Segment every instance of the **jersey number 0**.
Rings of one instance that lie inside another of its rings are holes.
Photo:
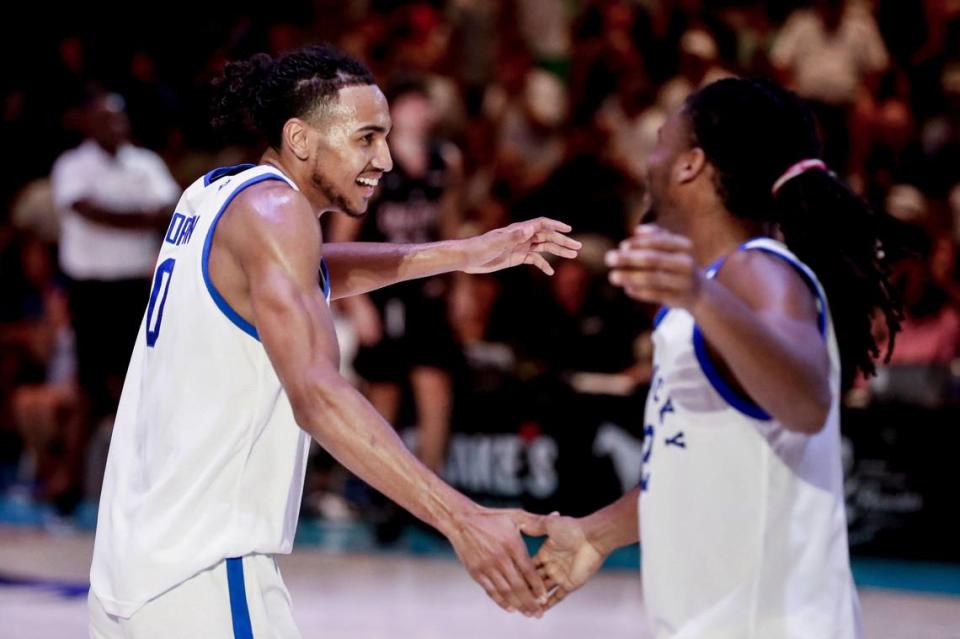
[[[162,320],[164,308],[168,293],[175,263],[175,258],[167,258],[157,268],[147,309],[146,326],[146,339],[148,347],[154,347],[158,338]]]

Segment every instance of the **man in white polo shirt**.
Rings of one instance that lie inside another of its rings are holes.
[[[162,233],[181,191],[159,155],[129,143],[130,127],[121,96],[101,93],[91,99],[86,112],[87,139],[78,147],[62,154],[54,164],[51,178],[54,202],[61,216],[60,266],[69,279],[69,304],[76,337],[79,382],[85,396],[82,423],[72,430],[73,437],[86,437],[91,425],[114,412],[132,347],[135,340]],[[70,459],[53,493],[59,493],[58,506],[69,512],[79,496],[80,459]],[[82,445],[68,448],[82,450]]]

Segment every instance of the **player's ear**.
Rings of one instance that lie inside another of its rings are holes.
[[[698,147],[694,147],[680,153],[674,166],[674,177],[677,182],[682,183],[687,183],[695,179],[705,168],[707,164],[705,152]]]
[[[311,145],[310,142],[310,127],[302,120],[298,118],[290,118],[284,125],[282,133],[283,142],[299,160],[304,161],[309,158]]]

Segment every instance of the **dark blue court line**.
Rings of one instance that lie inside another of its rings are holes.
[[[90,585],[86,583],[39,579],[0,574],[0,588],[30,588],[49,592],[67,598],[77,598],[86,596]]]

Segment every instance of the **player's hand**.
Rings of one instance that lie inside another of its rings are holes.
[[[550,593],[545,608],[549,609],[561,601],[571,592],[581,587],[601,566],[607,554],[591,542],[577,519],[571,517],[551,516],[545,520],[545,528],[548,538],[534,558],[534,562]]]
[[[690,309],[699,298],[705,278],[697,265],[692,252],[693,246],[689,238],[666,231],[654,225],[642,225],[637,227],[633,236],[621,242],[618,248],[606,253],[606,263],[611,269],[609,277],[611,283],[624,289],[626,294],[635,300],[678,308]]]
[[[461,269],[468,273],[487,273],[523,264],[532,264],[548,275],[552,275],[554,270],[541,253],[547,253],[569,259],[577,257],[581,243],[565,235],[572,230],[570,226],[558,221],[542,217],[517,223],[471,238],[461,241],[465,256],[465,266]]]
[[[460,525],[447,535],[458,556],[472,578],[477,581],[496,603],[509,612],[519,611],[528,616],[542,617],[547,597],[547,589],[528,554],[521,535],[521,531],[534,536],[545,535],[544,517],[527,513],[521,510],[496,510],[478,507],[460,521]]]

